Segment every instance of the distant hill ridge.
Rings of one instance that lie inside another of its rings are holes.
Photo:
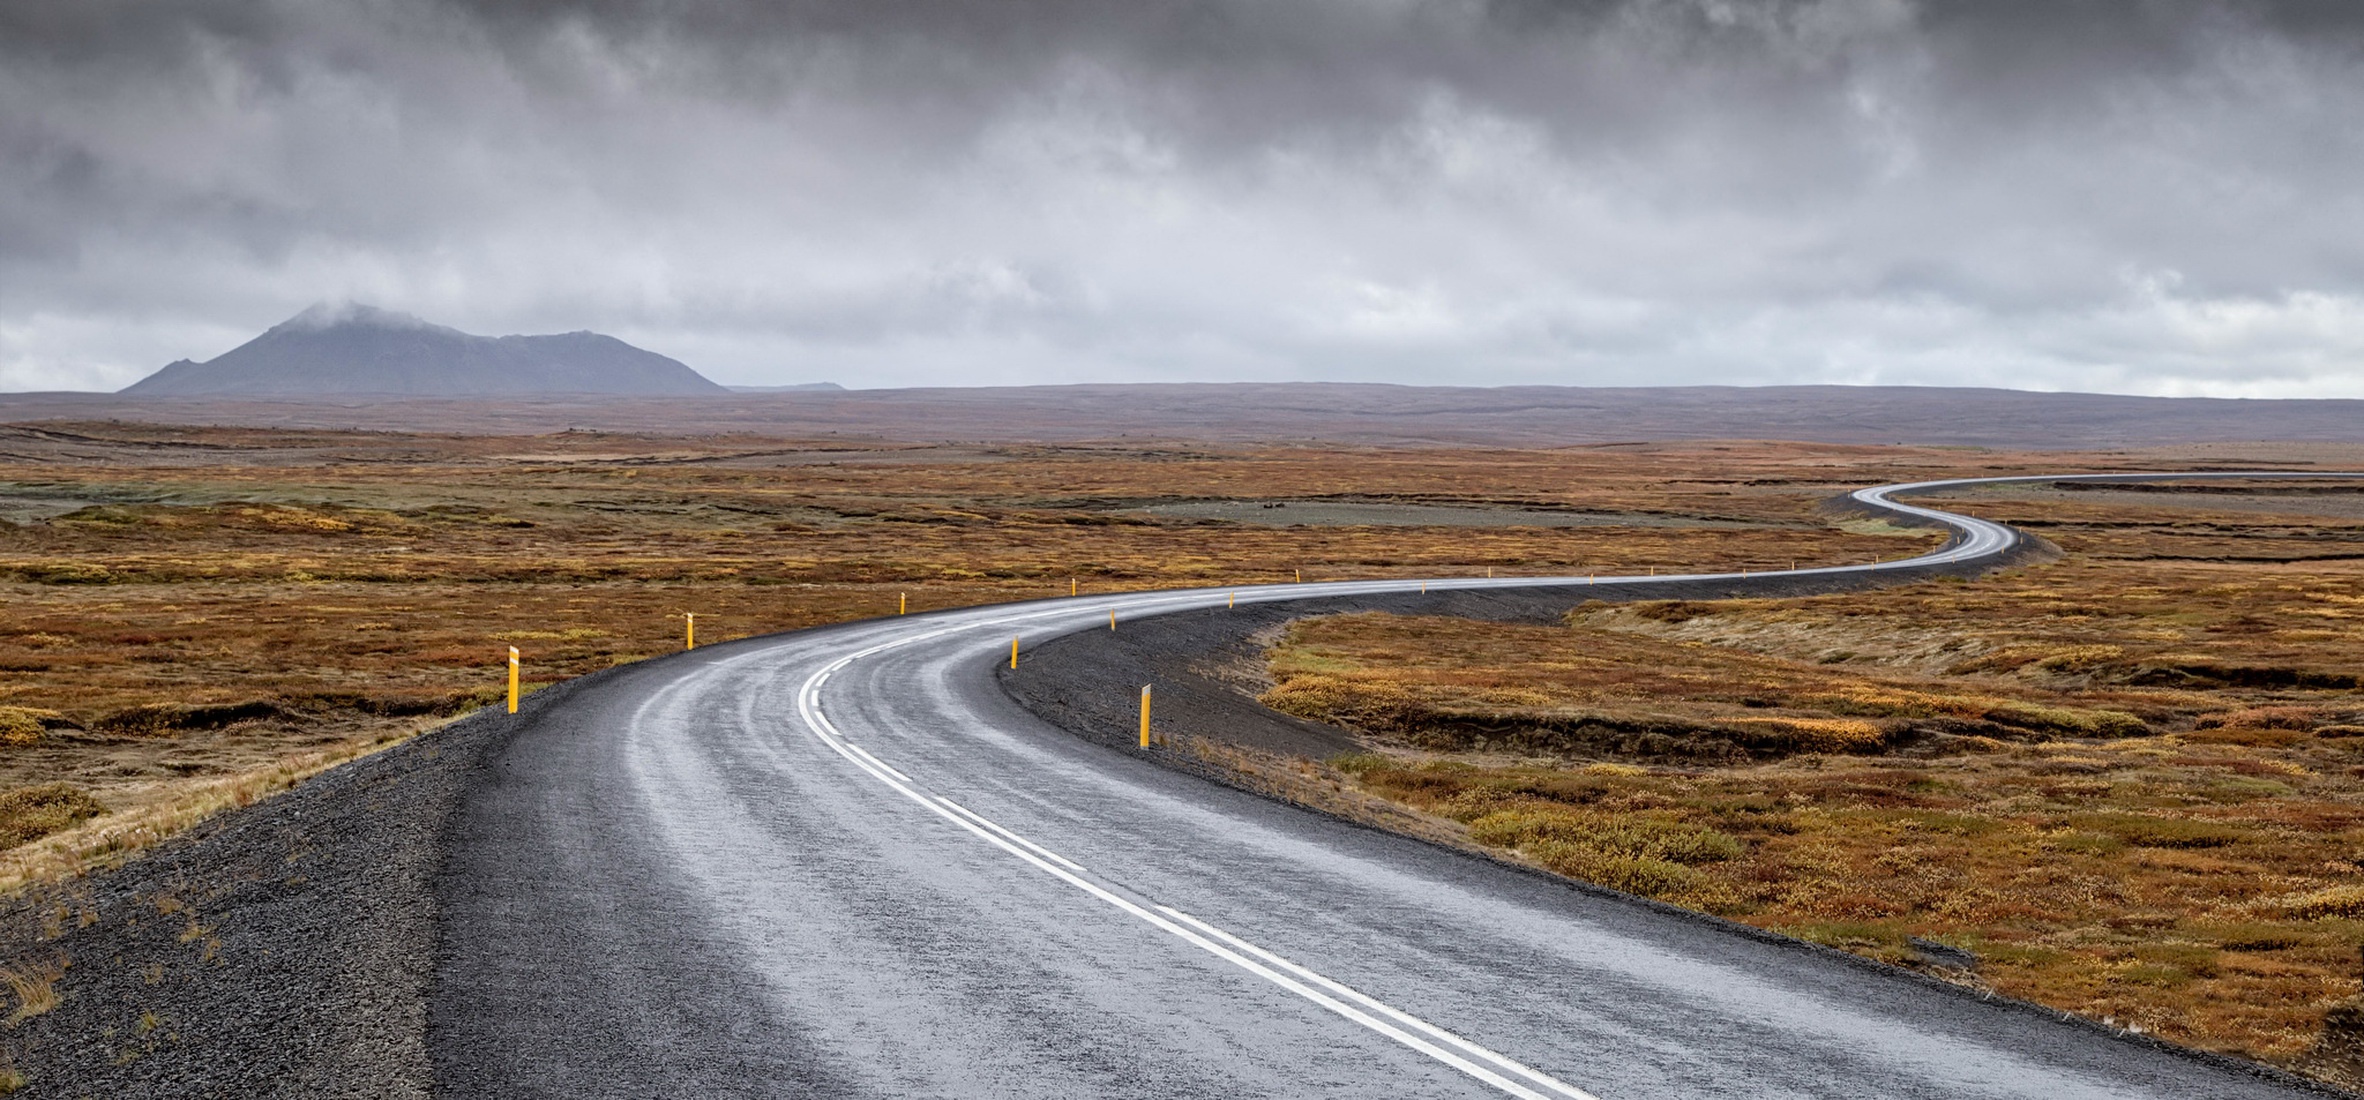
[[[1963,388],[1814,386],[1622,388],[1537,386],[1492,388],[1330,383],[1170,383],[738,393],[688,397],[546,396],[512,399],[403,397],[357,402],[329,396],[217,396],[152,399],[140,394],[0,393],[0,423],[121,419],[143,422],[509,434],[577,429],[663,433],[693,422],[700,431],[796,440],[825,437],[996,444],[1126,440],[1128,445],[1174,440],[1265,445],[1347,444],[1548,447],[1728,439],[2078,450],[2199,444],[2226,448],[2177,462],[2291,464],[2289,453],[2253,459],[2242,448],[2254,440],[2364,446],[2364,400],[2175,398]],[[2364,467],[2351,450],[2324,450],[2316,459],[2330,469]],[[0,459],[9,453],[0,429]]]
[[[484,337],[427,322],[413,316],[358,304],[318,304],[209,362],[177,361],[119,392],[144,396],[273,396],[371,394],[422,397],[545,394],[684,396],[725,394],[729,391],[676,360],[588,330],[556,335]]]

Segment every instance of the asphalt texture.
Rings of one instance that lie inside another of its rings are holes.
[[[2264,1097],[2309,1095],[2308,1086],[2246,1064],[2195,1056],[1826,951],[1352,824],[1205,781],[1136,750],[1073,735],[1025,707],[1003,684],[1009,644],[1082,646],[1115,610],[1121,637],[1170,612],[1212,616],[1229,592],[1102,596],[918,615],[727,643],[604,672],[530,695],[520,715],[485,715],[331,773],[78,885],[96,918],[64,904],[54,935],[23,940],[73,955],[61,1007],[20,1024],[11,1041],[31,1095],[922,1096]],[[1688,595],[1875,583],[1986,565],[2026,547],[1989,523],[1931,561],[1866,574],[1667,579]],[[1406,582],[1240,589],[1239,606],[1261,617],[1419,598]],[[1431,594],[1464,613],[1535,617],[1568,600],[1509,578]],[[195,937],[157,892],[198,896]],[[45,921],[29,900],[0,920]]]

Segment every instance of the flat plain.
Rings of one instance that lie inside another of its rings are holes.
[[[1386,576],[1604,574],[1782,568],[1905,556],[1935,545],[1933,535],[1832,513],[1829,498],[1864,484],[1954,476],[2215,467],[2364,468],[2364,447],[2213,444],[2083,454],[1799,443],[1628,443],[1516,449],[1104,440],[1059,444],[955,444],[586,431],[470,435],[53,422],[0,431],[0,818],[14,880],[53,883],[188,821],[500,698],[507,647],[521,649],[528,689],[682,646],[688,613],[705,641],[910,611],[1095,591]],[[2044,486],[1975,492],[1962,504],[2049,538],[2066,556],[1983,579],[1796,600],[1576,607],[1562,627],[1362,616],[1302,621],[1270,652],[1268,703],[1354,730],[1368,751],[1308,766],[1428,815],[1437,826],[1514,858],[2199,1045],[2341,1075],[2310,1051],[2325,1015],[2354,993],[2364,924],[2364,631],[2364,492],[2344,486],[2079,490]]]

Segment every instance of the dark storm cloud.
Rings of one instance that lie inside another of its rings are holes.
[[[0,6],[0,387],[115,385],[180,355],[207,357],[316,299],[355,297],[481,331],[605,328],[739,382],[829,377],[858,384],[1144,378],[1316,377],[1468,382],[1945,381],[2160,392],[2364,393],[2364,141],[2364,14],[2328,3],[1499,2],[1107,3],[197,3]]]

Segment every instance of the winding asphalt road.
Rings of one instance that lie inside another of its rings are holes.
[[[1230,589],[1096,596],[915,615],[734,642],[611,671],[531,696],[512,739],[454,824],[440,885],[441,953],[429,1037],[440,1093],[458,1096],[1316,1096],[1719,1097],[2259,1097],[2308,1095],[2306,1088],[1813,949],[1359,827],[1227,789],[1067,735],[1017,707],[993,680],[1014,635],[1034,640],[1234,598]],[[1947,548],[1884,570],[1991,561],[2019,546],[2011,528],[1887,499],[1962,482],[1865,489],[1857,500],[1953,528]],[[1410,589],[1418,580],[1240,588],[1236,599],[1306,601]],[[1431,587],[1570,585],[1584,579],[1433,579]]]

